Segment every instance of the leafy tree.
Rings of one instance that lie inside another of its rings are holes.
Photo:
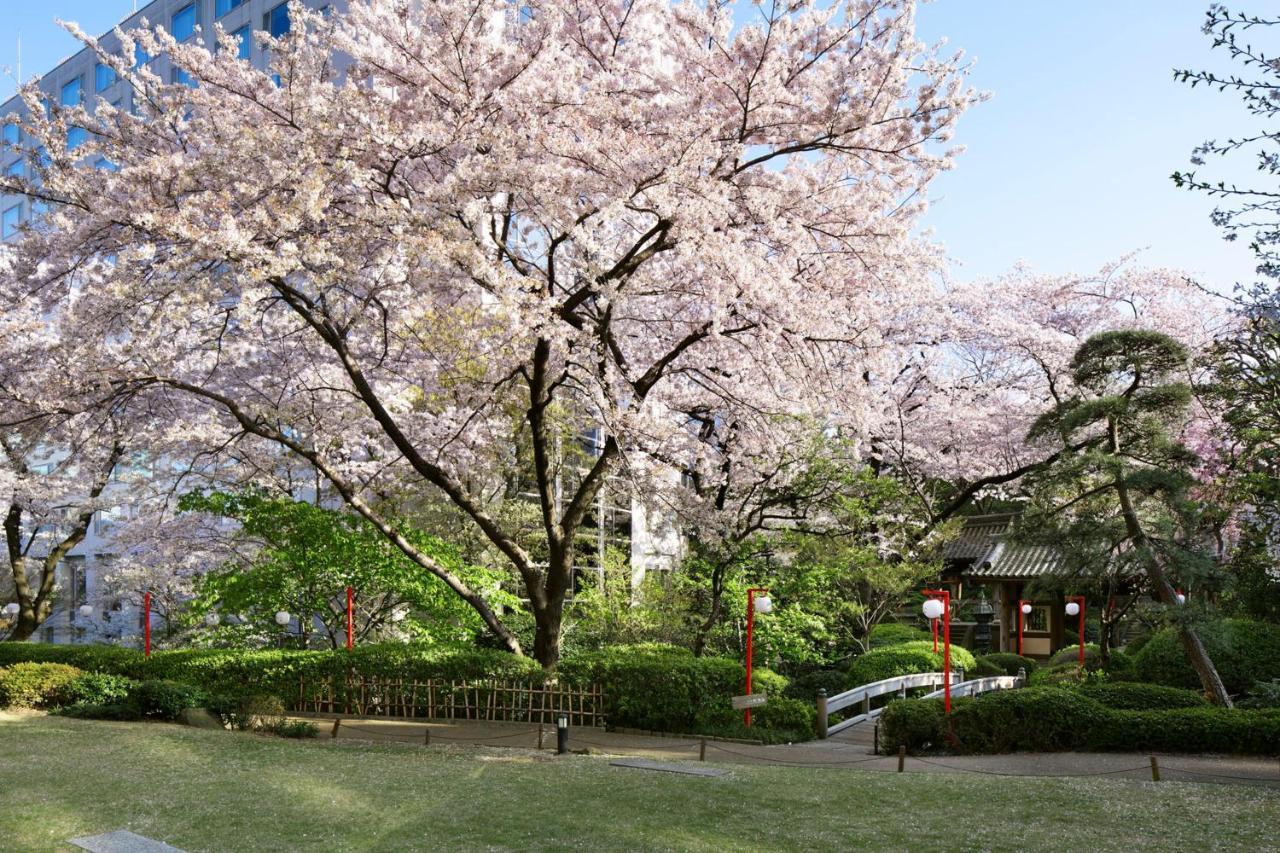
[[[1092,336],[1078,349],[1071,363],[1077,393],[1057,404],[1034,424],[1027,437],[1031,442],[1056,442],[1073,449],[1040,472],[1035,483],[1048,512],[1072,516],[1078,538],[1093,541],[1093,553],[1099,561],[1118,561],[1145,573],[1156,596],[1175,615],[1183,645],[1207,693],[1226,706],[1231,700],[1184,607],[1180,610],[1171,578],[1205,563],[1203,527],[1187,494],[1194,482],[1190,472],[1200,459],[1175,437],[1175,430],[1184,423],[1191,398],[1191,388],[1176,377],[1187,365],[1187,351],[1169,336],[1153,331],[1113,331]]]
[[[484,628],[475,613],[433,577],[426,574],[360,516],[351,513],[253,491],[235,492],[192,492],[180,499],[180,509],[233,519],[240,526],[230,535],[238,542],[240,555],[201,578],[194,610],[196,617],[214,608],[230,614],[242,614],[267,637],[279,630],[272,623],[274,613],[282,609],[297,615],[305,643],[314,620],[321,624],[324,638],[333,648],[345,642],[346,620],[345,587],[357,590],[355,632],[359,639],[371,638],[393,627],[436,639],[470,640]],[[516,603],[499,591],[500,573],[462,563],[455,550],[441,539],[404,527],[416,546],[486,593],[493,605]]]

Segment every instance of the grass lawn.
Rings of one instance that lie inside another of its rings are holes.
[[[526,751],[283,740],[154,724],[125,724],[13,715],[0,717],[0,847],[7,851],[72,849],[58,843],[70,837],[126,828],[192,851],[473,849],[708,850],[739,849],[1095,849],[1171,848],[1280,849],[1280,791],[1256,787],[1077,779],[1012,779],[736,766],[723,778],[686,777],[609,767],[605,758],[573,756],[558,758]]]

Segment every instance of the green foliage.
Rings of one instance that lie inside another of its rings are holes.
[[[1077,692],[1110,708],[1121,710],[1160,710],[1176,708],[1209,706],[1209,702],[1202,694],[1195,691],[1161,685],[1133,682],[1107,683],[1081,683],[1075,687]]]
[[[136,680],[123,676],[98,672],[84,672],[58,690],[54,700],[56,704],[68,706],[80,704],[99,705],[117,704],[124,702],[137,684]]]
[[[313,723],[303,720],[284,721],[274,729],[274,733],[281,737],[292,738],[316,738],[319,733],[318,727]]]
[[[828,696],[833,696],[847,689],[847,673],[842,670],[823,669],[807,672],[793,678],[787,688],[787,695],[806,701],[814,701],[819,690],[825,690]]]
[[[16,663],[0,669],[0,707],[31,708],[45,708],[58,705],[59,694],[82,675],[81,669],[58,663]]]
[[[1124,710],[1111,708],[1076,689],[1033,687],[955,700],[949,722],[942,714],[942,700],[906,700],[889,704],[882,718],[882,747],[891,753],[904,744],[911,752],[945,747],[956,752],[993,753],[1016,751],[1144,751],[1273,754],[1280,752],[1280,712],[1231,709],[1210,706],[1173,708],[1161,710]]]
[[[248,562],[232,562],[202,577],[193,614],[198,616],[216,607],[225,613],[244,614],[264,637],[279,635],[271,616],[281,608],[296,614],[313,614],[325,625],[328,643],[337,647],[345,633],[345,587],[357,590],[357,631],[362,638],[372,637],[392,626],[421,638],[442,641],[468,641],[484,630],[477,613],[442,582],[416,564],[364,519],[352,513],[250,490],[234,494],[219,492],[185,494],[179,503],[182,510],[232,518],[241,524],[237,535],[249,543],[265,543]],[[486,591],[494,604],[517,604],[500,590],[502,574],[467,564],[450,544],[403,523],[399,531],[418,549],[477,589]],[[393,614],[408,611],[402,622],[393,622]]]
[[[913,642],[932,641],[931,633],[911,625],[897,622],[883,622],[873,628],[869,636],[869,647],[873,649]]]
[[[143,718],[167,721],[176,721],[184,710],[202,706],[205,697],[202,691],[190,685],[161,679],[150,679],[139,683],[129,696],[129,701]]]
[[[1200,636],[1229,693],[1240,694],[1250,689],[1256,682],[1280,678],[1280,625],[1239,619],[1230,619],[1204,625],[1200,630]],[[1188,661],[1176,628],[1159,630],[1136,656],[1137,675],[1144,681],[1194,689],[1200,686],[1199,678]]]
[[[906,643],[875,649],[855,659],[849,670],[846,682],[848,688],[855,687],[897,676],[916,673],[939,672],[943,669],[943,649],[940,643],[938,653],[932,652],[932,641],[914,641]],[[952,668],[963,668],[967,673],[975,669],[976,661],[972,654],[964,648],[954,645],[950,648]]]
[[[1258,681],[1243,700],[1238,703],[1238,707],[1263,709],[1267,708],[1280,709],[1280,679],[1275,679],[1268,681]]]
[[[141,719],[137,706],[129,702],[119,702],[106,704],[84,703],[78,703],[60,708],[53,712],[58,715],[78,718],[124,722],[135,721]]]
[[[993,670],[992,675],[1002,675],[1017,676],[1021,669],[1029,676],[1039,667],[1034,659],[1007,652],[998,652],[980,656],[976,660],[976,665],[980,671],[984,665]]]

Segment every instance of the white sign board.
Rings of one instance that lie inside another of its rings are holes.
[[[732,708],[739,710],[763,706],[767,703],[767,694],[763,693],[752,694],[732,697]]]

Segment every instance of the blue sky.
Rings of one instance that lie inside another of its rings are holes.
[[[1252,257],[1245,246],[1225,243],[1208,220],[1211,201],[1173,188],[1168,174],[1187,167],[1190,151],[1207,137],[1221,138],[1253,129],[1250,119],[1230,95],[1185,87],[1172,80],[1173,67],[1224,66],[1199,29],[1208,0],[938,0],[921,8],[918,31],[927,42],[942,38],[977,61],[972,80],[993,98],[970,111],[959,125],[956,141],[967,148],[955,169],[933,187],[934,204],[925,223],[957,263],[953,274],[960,279],[998,274],[1021,260],[1044,272],[1090,271],[1124,254],[1141,250],[1141,262],[1183,268],[1220,291],[1252,276]],[[133,0],[0,0],[0,65],[15,67],[17,34],[22,33],[24,75],[44,72],[77,48],[75,41],[53,23],[54,17],[75,20],[90,32],[104,32],[133,9]],[[1216,174],[1250,178],[1250,164],[1240,160],[1231,167],[1210,163]],[[0,99],[13,91],[11,78],[0,87]]]

